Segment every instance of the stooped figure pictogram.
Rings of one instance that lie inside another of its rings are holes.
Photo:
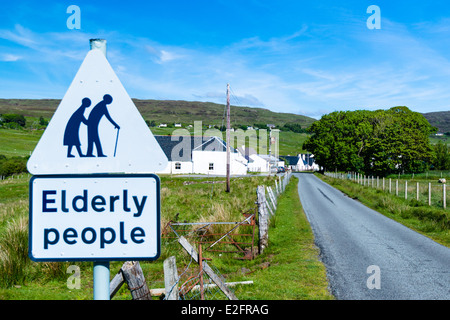
[[[100,122],[104,115],[118,131],[117,132],[114,155],[116,154],[118,135],[120,127],[111,117],[108,111],[107,106],[111,104],[113,100],[112,96],[108,94],[104,94],[102,102],[101,100],[92,110],[89,115],[88,119],[85,118],[84,113],[85,109],[91,105],[91,100],[87,98],[82,99],[82,104],[72,115],[67,123],[64,135],[64,145],[68,145],[67,155],[68,159],[76,156],[72,154],[72,148],[75,146],[80,157],[95,157],[94,152],[94,146],[97,153],[97,157],[107,157],[103,152],[101,140],[100,141],[99,128]],[[81,150],[81,143],[79,133],[81,122],[87,126],[87,152],[84,156]]]
[[[75,157],[71,152],[73,147],[75,146],[77,150],[80,157],[84,157],[81,150],[81,144],[79,136],[79,131],[81,123],[88,124],[88,120],[84,117],[84,113],[85,109],[91,105],[91,100],[88,98],[84,98],[80,107],[73,113],[68,122],[65,129],[64,135],[64,139],[63,144],[68,146],[67,155],[68,158]]]

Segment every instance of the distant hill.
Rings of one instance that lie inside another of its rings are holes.
[[[428,120],[431,125],[437,128],[438,128],[438,132],[443,133],[450,132],[450,111],[444,111],[440,112],[437,112],[423,113],[423,116]]]
[[[145,120],[151,121],[154,120],[157,124],[162,123],[174,123],[193,124],[194,121],[201,121],[206,125],[217,125],[226,124],[226,120],[222,123],[225,105],[207,102],[198,102],[171,100],[145,100],[133,99],[136,106]],[[312,118],[300,115],[289,113],[280,113],[261,108],[241,107],[231,106],[231,125],[253,125],[257,123],[268,124],[275,124],[277,127],[282,126],[286,123],[298,123],[304,128],[308,127],[316,120]],[[61,101],[57,99],[0,99],[0,113],[15,113],[27,116],[50,118]]]

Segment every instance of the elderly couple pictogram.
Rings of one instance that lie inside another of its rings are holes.
[[[110,94],[105,94],[102,101],[99,102],[92,110],[89,115],[88,119],[85,118],[84,113],[85,109],[91,105],[91,100],[87,98],[82,99],[82,104],[73,114],[67,123],[64,135],[64,145],[68,146],[67,157],[75,157],[72,153],[72,148],[75,147],[80,157],[94,157],[93,151],[95,146],[97,153],[97,157],[107,157],[103,152],[99,134],[99,124],[104,115],[111,123],[117,129],[116,146],[117,149],[117,140],[120,127],[111,117],[108,111],[107,107],[113,100]],[[87,136],[87,152],[84,156],[81,149],[81,144],[79,136],[79,130],[82,122],[87,126],[88,135]]]

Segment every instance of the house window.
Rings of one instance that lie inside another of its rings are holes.
[[[176,162],[175,164],[175,168],[176,170],[180,170],[181,168],[181,163],[180,162]]]
[[[214,163],[209,163],[209,170],[214,170]]]

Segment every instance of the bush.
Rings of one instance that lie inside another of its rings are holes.
[[[297,123],[287,123],[280,129],[283,131],[291,131],[297,133],[304,133],[305,131],[306,130],[302,129],[301,125]]]
[[[6,177],[15,174],[26,173],[27,171],[26,162],[27,164],[27,157],[17,157],[7,158],[3,155],[0,155],[0,176]]]
[[[3,237],[0,240],[0,286],[5,287],[9,287],[16,284],[22,284],[26,278],[26,269],[29,264],[28,251],[28,217],[22,217],[16,221],[10,222]]]
[[[0,115],[0,124],[3,124],[14,123],[22,127],[24,127],[26,123],[26,120],[24,116],[23,115],[15,114],[4,114]]]

